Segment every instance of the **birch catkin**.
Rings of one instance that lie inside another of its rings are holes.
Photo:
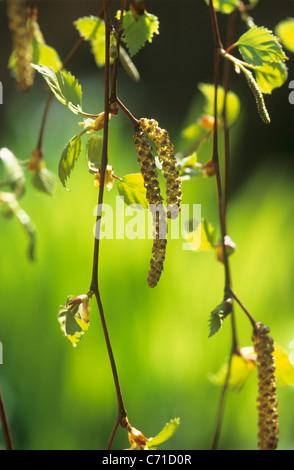
[[[261,450],[273,450],[277,447],[279,426],[278,421],[276,383],[274,358],[272,354],[274,350],[273,340],[268,334],[270,329],[261,323],[256,323],[252,338],[254,349],[257,355],[258,379],[259,393],[257,401],[258,403],[258,427],[259,431],[258,436],[258,448]]]
[[[158,159],[162,166],[162,171],[167,184],[165,184],[166,190],[166,194],[167,216],[170,218],[175,218],[178,214],[180,210],[182,196],[181,187],[181,182],[177,165],[177,161],[174,152],[174,148],[169,138],[169,134],[166,130],[159,127],[157,121],[151,119],[141,118],[139,122],[142,129],[154,143],[158,154]]]
[[[150,144],[143,131],[140,130],[134,133],[134,142],[140,165],[146,191],[146,196],[153,219],[154,232],[153,236],[154,238],[152,252],[153,257],[150,261],[150,269],[148,275],[148,285],[152,288],[156,286],[163,270],[163,265],[165,258],[166,245],[167,243],[166,236],[162,233],[162,229],[165,225],[166,214],[162,203],[163,199],[161,195],[158,179],[158,175],[154,156]]]
[[[11,32],[13,48],[13,53],[15,61],[15,70],[18,90],[22,91],[26,91],[33,85],[34,77],[34,70],[31,66],[32,58],[32,50],[28,33],[27,24],[27,11],[26,2],[23,0],[7,0],[7,12],[9,28]]]

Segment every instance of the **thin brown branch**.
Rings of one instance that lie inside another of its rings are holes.
[[[1,389],[0,390],[0,415],[3,432],[5,442],[6,450],[13,450],[13,444],[9,425],[7,415],[4,404],[4,401]]]
[[[106,448],[109,450],[111,446],[119,424],[127,415],[123,400],[121,389],[114,357],[107,326],[99,289],[98,280],[98,271],[100,240],[100,230],[101,214],[98,210],[96,221],[96,230],[94,246],[92,276],[90,290],[94,292],[97,303],[110,362],[116,391],[118,406],[118,415]],[[110,45],[110,24],[107,4],[107,0],[103,0],[105,28],[105,82],[104,111],[104,124],[103,141],[102,158],[100,170],[100,183],[98,199],[98,207],[101,208],[103,203],[105,174],[108,162],[108,137],[109,125],[110,97],[110,59],[109,55]]]

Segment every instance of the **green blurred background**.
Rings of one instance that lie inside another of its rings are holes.
[[[59,183],[52,198],[36,192],[28,180],[26,193],[20,202],[35,223],[37,231],[37,261],[31,264],[26,257],[27,240],[17,220],[0,220],[0,340],[3,346],[3,363],[0,367],[0,381],[16,449],[105,449],[116,416],[117,408],[114,386],[97,308],[92,302],[90,329],[75,349],[63,336],[57,321],[58,308],[69,294],[77,295],[88,292],[92,269],[94,210],[97,200],[97,193],[83,155],[78,162],[69,181],[69,193]],[[152,244],[150,240],[114,240],[102,241],[100,260],[100,289],[124,398],[130,422],[147,436],[154,436],[171,418],[180,417],[182,423],[175,435],[160,449],[209,449],[221,389],[208,381],[208,375],[218,371],[229,353],[231,337],[229,320],[215,337],[208,338],[208,321],[210,313],[222,300],[224,276],[223,266],[217,262],[213,252],[197,253],[182,250],[182,240],[169,241],[164,273],[157,288],[150,290],[146,281]],[[274,340],[290,354],[294,339],[293,294],[294,257],[293,252],[293,145],[294,107],[289,104],[287,83],[266,100],[273,123],[268,128],[259,120],[253,99],[244,81],[234,75],[232,85],[242,101],[242,113],[232,135],[232,155],[231,194],[228,216],[229,233],[239,249],[230,259],[234,290],[255,318],[269,326]],[[181,130],[193,119],[191,112],[199,106],[197,86],[200,81],[212,82],[212,40],[207,6],[201,1],[146,1],[147,9],[159,17],[161,34],[134,59],[143,79],[134,85],[121,69],[119,83],[119,96],[137,117],[153,117],[170,132],[176,151],[182,150]],[[0,108],[0,147],[9,147],[19,159],[28,159],[36,144],[46,98],[43,81],[39,77],[29,94],[18,93],[6,68],[11,46],[5,18],[5,5],[2,1],[0,5],[1,25],[1,79],[3,86],[3,103]],[[220,449],[257,449],[256,376],[254,372],[242,391],[228,394],[219,445]],[[98,13],[101,1],[39,1],[39,21],[46,41],[64,57],[78,38],[72,22],[79,17]],[[55,172],[62,151],[67,142],[77,131],[80,120],[55,100],[51,105],[44,142],[45,156],[48,168]],[[110,121],[109,161],[119,176],[139,171],[132,142],[132,126],[121,113]],[[94,113],[103,109],[103,70],[97,70],[86,43],[69,66],[82,85],[84,109]],[[215,180],[194,179],[183,184],[183,202],[201,204],[203,216],[218,228]],[[294,392],[292,387],[278,387],[280,422],[280,449],[294,449]],[[279,21],[293,14],[293,1],[261,0],[254,13],[256,23],[273,29]],[[236,306],[238,336],[241,347],[251,345],[251,327],[243,312]],[[128,448],[126,432],[119,429],[112,449]],[[116,187],[105,195],[105,202],[113,204],[118,193]],[[292,54],[289,63],[289,80],[294,78]],[[209,151],[200,155],[203,162],[210,157]]]

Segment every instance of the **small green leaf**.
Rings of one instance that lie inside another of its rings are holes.
[[[128,12],[124,11],[123,16],[122,24],[123,32],[123,36],[122,38],[125,42],[128,48],[131,57],[138,53],[139,50],[145,45],[146,41],[152,42],[154,34],[159,34],[159,21],[156,16],[145,11],[143,15],[134,15],[130,9]],[[120,17],[120,10],[117,14],[118,17]]]
[[[149,447],[157,446],[168,440],[174,434],[178,427],[180,423],[180,418],[177,418],[170,420],[164,427],[155,437],[148,439],[146,443],[148,448]]]
[[[263,27],[255,27],[250,29],[240,37],[236,44],[245,62],[255,67],[259,67],[267,63],[285,61],[287,58],[276,36],[269,30]]]
[[[262,93],[271,94],[274,89],[282,86],[286,82],[288,75],[287,66],[282,62],[277,63],[272,63],[266,64],[255,69],[255,74],[257,83]]]
[[[41,168],[33,175],[32,179],[32,183],[35,188],[41,192],[42,192],[51,196],[56,186],[56,179],[55,174],[46,168]]]
[[[24,192],[25,188],[25,179],[23,169],[21,164],[11,151],[7,148],[0,148],[0,181],[1,185],[8,185],[15,194],[19,198]]]
[[[253,347],[247,347],[239,349],[240,354],[233,354],[232,358],[229,381],[228,380],[228,385],[232,390],[240,391],[243,387],[250,376],[252,371],[255,369],[255,363],[256,359]],[[228,360],[221,365],[221,366],[218,372],[214,374],[209,374],[208,379],[214,384],[219,386],[223,386],[225,382],[227,376],[228,368]]]
[[[55,71],[51,68],[49,68],[43,65],[32,65],[43,77],[53,93],[60,102],[68,107],[73,113],[78,114],[82,111],[82,91],[81,87],[75,77],[69,72],[65,70],[59,70]]]
[[[69,296],[66,300],[65,306],[60,306],[58,314],[58,320],[60,324],[61,329],[63,333],[75,348],[78,343],[82,337],[89,327],[89,321],[83,321],[83,303],[69,305],[69,301],[74,297]]]
[[[288,18],[280,22],[276,27],[275,32],[286,49],[287,49],[291,52],[294,52],[294,18],[292,17],[293,18]]]
[[[81,154],[82,150],[82,142],[81,135],[79,134],[71,138],[63,151],[61,158],[59,162],[58,172],[60,180],[65,188],[66,186],[66,181],[70,174],[76,162]]]
[[[118,190],[120,195],[124,197],[124,202],[128,205],[139,205],[144,209],[148,208],[148,202],[146,198],[146,190],[144,186],[144,182],[141,172],[136,174],[130,174],[123,177],[122,180],[118,182]]]
[[[103,138],[100,134],[93,134],[89,139],[87,143],[86,152],[86,157],[89,169],[89,171],[93,172],[97,172],[99,170],[101,163],[102,156]]]
[[[209,337],[210,337],[217,333],[221,328],[224,320],[228,314],[226,310],[225,303],[223,302],[219,305],[211,312],[209,322],[209,328],[210,332],[209,333]]]
[[[220,12],[225,14],[229,14],[233,12],[238,6],[239,4],[239,0],[213,0],[213,4],[215,9]],[[205,0],[207,4],[209,4],[209,0]]]
[[[105,62],[105,25],[104,21],[97,17],[93,16],[89,16],[80,18],[74,22],[74,24],[80,35],[86,40],[90,42],[92,54],[94,55],[95,61],[98,67],[104,66]]]

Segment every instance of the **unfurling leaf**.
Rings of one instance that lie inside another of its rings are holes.
[[[169,438],[173,436],[173,435],[177,429],[180,423],[180,418],[174,418],[176,419],[171,419],[164,427],[155,437],[151,438],[148,439],[147,443],[147,447],[149,448],[155,446],[157,446],[168,440]]]
[[[87,143],[86,152],[86,157],[90,173],[91,172],[98,172],[99,168],[100,168],[102,156],[103,138],[102,136],[98,134],[93,134],[89,139]]]
[[[141,173],[135,174],[130,174],[123,177],[121,182],[120,180],[117,186],[120,195],[124,197],[124,202],[128,205],[133,204],[145,209],[148,208],[148,202],[146,198],[146,190],[144,186],[144,182],[143,177]]]
[[[32,179],[32,183],[35,188],[41,192],[42,192],[51,196],[56,186],[56,179],[55,174],[46,168],[40,168],[34,175]]]
[[[63,333],[74,347],[76,346],[84,334],[88,330],[89,324],[89,308],[88,304],[89,298],[85,294],[74,298],[70,295],[66,300],[65,306],[60,306],[58,316],[58,320],[60,324],[61,329]]]
[[[58,172],[60,180],[65,188],[66,186],[66,181],[70,174],[75,164],[81,153],[82,149],[82,142],[81,135],[79,134],[71,138],[63,151],[59,164]]]
[[[152,42],[154,34],[159,34],[159,23],[158,19],[155,15],[151,14],[146,11],[140,15],[136,15],[130,10],[123,13],[122,25],[123,29],[123,36],[122,38],[125,42],[128,48],[131,57],[138,53],[139,50],[145,45],[146,41]],[[121,11],[117,12],[117,17],[120,18]]]
[[[80,85],[75,77],[69,72],[65,70],[59,70],[55,71],[51,68],[49,68],[43,65],[33,65],[34,68],[42,75],[49,87],[56,97],[61,103],[65,105],[75,114],[79,114],[82,110],[82,90]]]

